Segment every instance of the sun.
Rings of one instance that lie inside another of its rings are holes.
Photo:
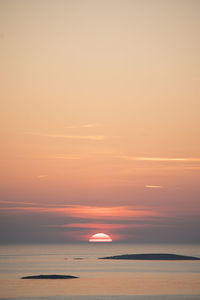
[[[93,235],[92,235],[90,239],[89,238],[89,242],[112,242],[112,238],[108,235],[103,233],[98,233]]]

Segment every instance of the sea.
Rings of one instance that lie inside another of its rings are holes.
[[[125,254],[148,253],[169,253],[186,255],[200,257],[200,245],[193,245],[143,244],[89,243],[84,244],[38,245],[6,245],[0,246],[0,299],[21,300],[87,300],[131,300],[129,299],[138,300],[193,300],[200,299],[200,261],[162,261],[100,260],[97,258],[109,256]],[[24,276],[37,275],[41,275],[51,274],[72,275],[80,277],[76,279],[69,279],[49,280],[20,279]]]

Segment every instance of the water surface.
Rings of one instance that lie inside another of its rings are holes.
[[[200,246],[194,245],[159,245],[109,244],[87,243],[89,244],[59,245],[24,245],[0,246],[0,298],[21,299],[43,299],[40,297],[49,297],[42,300],[51,299],[75,299],[114,299],[130,299],[132,294],[132,299],[154,299],[153,296],[157,295],[156,299],[198,299],[200,292],[200,261],[150,261],[98,260],[98,257],[124,254],[139,253],[170,253],[187,255],[200,257]],[[42,274],[67,274],[80,277],[79,279],[61,280],[25,280],[19,279],[23,276],[36,275]]]

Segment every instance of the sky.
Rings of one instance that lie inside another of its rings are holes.
[[[113,242],[150,243],[199,243],[200,209],[200,57],[200,1],[196,0],[36,0],[0,0],[0,54],[1,110],[0,203],[0,240],[1,244],[24,243],[59,243],[88,242],[91,235],[101,232],[111,235]]]

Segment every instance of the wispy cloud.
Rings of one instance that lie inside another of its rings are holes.
[[[200,158],[184,157],[177,157],[173,158],[167,157],[146,157],[128,156],[120,155],[115,157],[126,160],[135,161],[147,161],[164,162],[200,162]]]
[[[48,177],[48,175],[39,175],[36,177],[40,179]]]
[[[90,218],[94,218],[115,217],[129,217],[148,216],[153,216],[157,215],[157,212],[148,210],[135,208],[130,206],[103,207],[87,206],[77,206],[75,207],[67,208],[68,213],[72,216],[79,217],[84,216]]]
[[[73,125],[66,126],[65,128],[67,129],[71,129],[86,128],[91,128],[98,127],[101,125],[96,123],[92,123],[90,124],[85,124],[77,126]]]
[[[70,160],[77,160],[81,159],[81,156],[69,155],[55,155],[53,156],[48,156],[48,158],[53,159]]]
[[[91,128],[100,126],[100,124],[86,124],[81,126],[84,128]]]
[[[40,136],[43,137],[47,137],[59,139],[66,139],[83,140],[91,140],[102,141],[109,137],[107,137],[103,135],[73,135],[57,134],[49,134],[33,132],[25,132],[25,134],[30,135]]]
[[[148,209],[130,206],[115,206],[111,207],[95,206],[84,206],[80,205],[70,206],[50,207],[45,205],[43,206],[18,206],[16,205],[12,207],[4,207],[1,209],[5,210],[19,212],[24,213],[22,212],[39,213],[49,213],[76,218],[100,219],[105,219],[110,218],[108,219],[123,218],[132,218],[151,217],[160,216],[160,212],[152,209]]]
[[[160,224],[152,224],[146,223],[148,224],[144,224],[138,223],[140,224],[136,224],[128,223],[130,224],[110,223],[69,223],[71,224],[53,225],[47,225],[47,227],[56,228],[71,228],[90,229],[96,229],[98,230],[113,229],[137,228],[148,227],[153,227],[160,226]]]
[[[163,187],[159,185],[145,185],[146,188],[155,189],[160,189]]]

